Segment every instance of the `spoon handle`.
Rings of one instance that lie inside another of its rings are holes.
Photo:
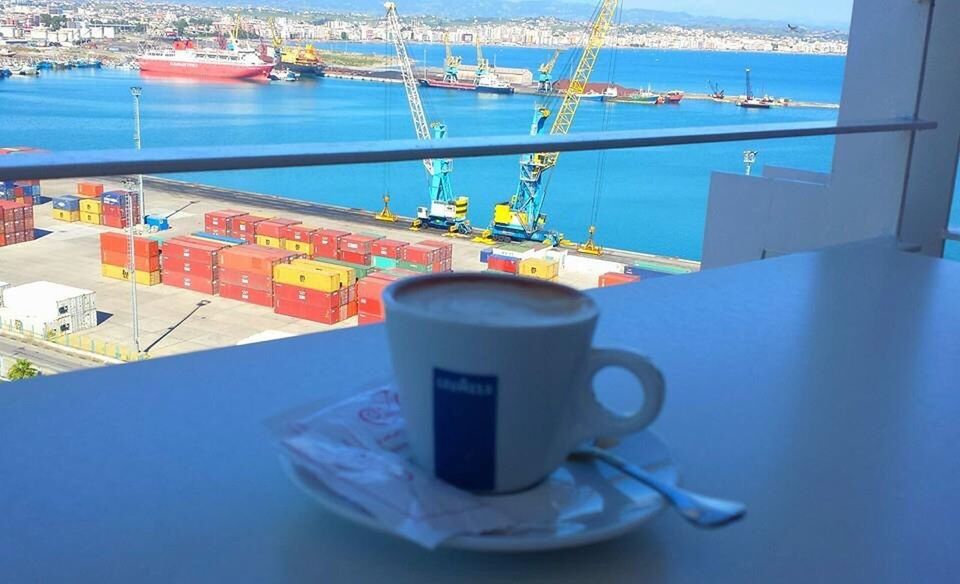
[[[574,457],[597,459],[640,481],[663,496],[683,517],[693,524],[702,527],[719,527],[737,521],[745,515],[746,507],[742,503],[706,497],[664,482],[651,473],[604,449],[591,446],[586,446],[577,449],[574,453]]]

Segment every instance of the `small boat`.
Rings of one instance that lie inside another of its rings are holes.
[[[616,100],[619,96],[618,88],[614,86],[607,86],[602,92],[595,89],[589,89],[582,94],[580,98],[589,100],[612,101]]]
[[[102,67],[102,62],[98,60],[94,59],[78,59],[71,61],[71,65],[76,68],[96,68],[98,69]]]
[[[278,69],[274,68],[267,77],[271,80],[275,81],[294,82],[300,80],[300,74],[289,69]]]
[[[12,74],[13,74],[11,70],[7,68],[0,67],[0,79],[1,79],[12,76]]]
[[[646,90],[641,90],[621,96],[615,99],[609,100],[618,103],[626,103],[652,105],[659,105],[665,103],[665,97],[648,89]]]
[[[55,62],[48,60],[42,60],[38,62],[35,65],[38,70],[51,70],[55,68]]]
[[[503,81],[498,77],[489,73],[478,78],[476,84],[476,91],[483,93],[513,94],[515,90],[511,85]]]
[[[685,95],[683,91],[677,90],[672,90],[667,92],[664,96],[667,103],[672,104],[679,104]]]
[[[24,76],[39,76],[39,71],[35,66],[24,65],[19,68],[16,72],[17,75]]]

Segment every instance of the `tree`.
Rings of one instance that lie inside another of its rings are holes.
[[[174,28],[176,29],[178,36],[183,36],[186,28],[188,26],[188,22],[185,19],[181,18],[174,23]]]
[[[40,375],[40,373],[30,361],[26,359],[17,359],[12,366],[8,369],[7,378],[12,381],[30,378]]]

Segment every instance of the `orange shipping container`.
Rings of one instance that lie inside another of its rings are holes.
[[[292,259],[303,256],[301,254],[275,248],[254,245],[242,245],[225,249],[220,252],[219,263],[221,268],[231,269],[248,272],[265,274],[271,276],[274,264],[288,262]]]
[[[608,287],[617,285],[626,284],[641,280],[640,276],[624,274],[617,272],[608,272],[599,276],[598,283],[599,287]]]
[[[90,197],[103,195],[104,187],[102,183],[86,182],[78,182],[77,187],[77,193],[80,195]]]
[[[160,256],[146,256],[136,255],[134,258],[136,271],[154,272],[161,269]],[[101,249],[101,261],[104,264],[128,268],[128,254],[123,252],[112,251]]]
[[[102,232],[100,235],[101,250],[116,252],[127,254],[129,249],[129,236],[125,234],[109,232]],[[153,257],[159,256],[160,251],[158,242],[152,239],[140,237],[134,237],[134,256]]]

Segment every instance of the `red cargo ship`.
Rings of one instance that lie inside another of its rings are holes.
[[[147,50],[137,58],[141,72],[151,74],[157,74],[220,79],[245,79],[261,77],[265,78],[274,67],[273,63],[264,63],[255,50],[251,49],[230,48],[226,49],[198,49],[191,40],[176,40],[171,48]]]

